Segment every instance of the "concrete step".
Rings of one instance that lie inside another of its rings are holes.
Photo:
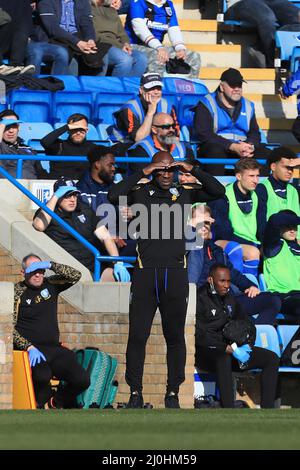
[[[294,147],[294,146],[298,146],[295,148],[299,148],[299,143],[293,135],[292,132],[288,131],[287,131],[270,130],[266,132],[268,142],[271,143],[280,143],[281,145]]]
[[[196,43],[197,44],[216,44],[217,40],[217,22],[214,20],[185,19],[184,19],[179,19],[179,25],[183,34],[183,37],[186,44]]]
[[[258,89],[262,94],[275,94],[275,69],[265,69],[241,68],[240,71],[247,83],[244,83],[243,89],[245,93],[257,93]],[[220,81],[220,77],[223,71],[227,69],[230,65],[229,63],[227,67],[211,67],[209,68],[205,67],[201,67],[199,76],[204,82],[210,91],[214,91],[218,86]]]
[[[209,44],[189,44],[186,42],[187,47],[192,50],[199,52],[201,57],[201,63],[203,67],[223,67],[227,68],[229,63],[233,67],[237,68],[241,68],[241,47],[238,45],[231,45]]]
[[[255,103],[255,109],[257,117],[276,118],[284,118],[295,119],[297,116],[297,101],[295,95],[283,101],[279,95],[255,94],[244,94],[244,96]]]
[[[259,127],[264,130],[269,131],[291,131],[293,122],[294,122],[294,119],[288,119],[280,118],[282,119],[259,117],[258,116],[257,120]]]

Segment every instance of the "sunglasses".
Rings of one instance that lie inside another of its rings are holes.
[[[172,128],[175,129],[176,127],[177,126],[173,123],[174,124],[169,124],[157,125],[153,125],[154,127],[163,129],[168,130]]]

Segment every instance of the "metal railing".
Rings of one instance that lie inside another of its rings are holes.
[[[17,160],[16,173],[16,178],[21,179],[22,177],[23,161],[27,160],[40,161],[57,161],[61,162],[64,161],[72,162],[72,161],[76,162],[80,161],[84,162],[88,161],[87,156],[50,156],[42,154],[32,155],[0,155],[0,160]],[[198,161],[203,164],[216,164],[233,165],[240,159],[236,158],[199,158]],[[151,157],[147,158],[143,157],[116,157],[115,159],[116,163],[147,163],[151,162]],[[266,163],[266,159],[258,159],[257,161],[262,164]],[[179,158],[176,160],[185,160]]]
[[[81,235],[60,217],[36,197],[15,178],[8,173],[4,168],[0,166],[0,174],[8,180],[24,194],[55,220],[57,222],[67,231],[92,253],[94,257],[94,268],[93,279],[96,283],[100,280],[101,268],[101,262],[109,261],[107,262],[122,261],[131,262],[135,261],[135,257],[130,257],[102,256],[98,250]]]

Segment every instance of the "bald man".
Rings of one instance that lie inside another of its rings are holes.
[[[192,150],[190,146],[183,142],[180,142],[178,135],[178,129],[176,123],[171,115],[166,113],[160,113],[154,114],[150,135],[138,142],[128,150],[128,155],[131,157],[152,157],[159,151],[164,151],[170,153],[175,160],[179,158],[185,158],[192,160],[195,158]],[[132,172],[136,171],[145,167],[147,165],[137,163],[129,165]]]
[[[190,208],[192,203],[211,201],[224,195],[224,188],[214,177],[204,172],[197,166],[185,161],[175,161],[170,153],[161,151],[155,154],[151,163],[111,188],[108,195],[109,201],[116,205],[130,205],[135,219],[129,225],[128,237],[134,237],[137,241],[138,258],[133,275],[131,289],[129,319],[129,333],[126,356],[126,381],[130,387],[131,393],[127,408],[143,408],[142,384],[146,345],[157,306],[161,312],[163,332],[166,342],[168,375],[165,402],[166,408],[179,408],[179,386],[185,379],[186,350],[185,345],[184,332],[188,294],[188,283],[185,254],[186,250],[185,229]],[[190,173],[201,183],[181,186],[173,183],[174,173],[178,170]],[[145,177],[152,180],[142,184],[138,182]],[[119,199],[121,195],[126,196],[125,200]]]

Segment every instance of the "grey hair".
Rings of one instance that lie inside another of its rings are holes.
[[[31,253],[27,255],[22,259],[21,266],[22,264],[22,269],[25,270],[26,268],[26,263],[29,258],[33,257],[37,258],[41,261],[42,261],[40,257],[37,255],[33,253]]]

